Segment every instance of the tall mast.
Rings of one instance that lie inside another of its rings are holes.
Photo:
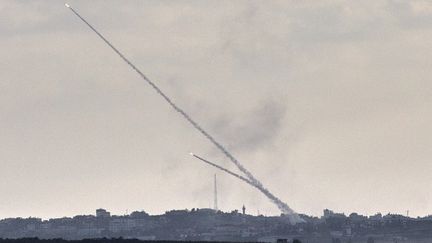
[[[217,191],[217,181],[216,174],[214,174],[214,210],[217,211],[218,211],[218,206]]]

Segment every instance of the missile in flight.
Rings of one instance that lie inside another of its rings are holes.
[[[287,204],[272,194],[269,190],[265,188],[259,180],[248,170],[220,143],[211,135],[204,129],[187,113],[181,108],[169,97],[151,80],[122,53],[107,39],[74,9],[70,5],[66,3],[65,6],[69,9],[97,35],[107,45],[130,67],[148,84],[150,85],[153,90],[167,102],[169,106],[177,112],[216,147],[233,163],[237,166],[237,167],[248,179],[252,184],[261,191],[280,209],[283,214],[293,214],[293,216],[297,215]],[[291,222],[296,224],[295,220]],[[292,219],[296,219],[294,216]]]
[[[248,179],[242,176],[227,169],[214,163],[207,160],[193,153],[190,153],[190,155],[214,167],[231,175],[255,187],[252,182]]]

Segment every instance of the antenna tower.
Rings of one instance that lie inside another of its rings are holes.
[[[217,211],[218,211],[217,192],[217,182],[216,173],[214,176],[214,210]]]

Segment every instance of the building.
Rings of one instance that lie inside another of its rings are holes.
[[[100,208],[101,209],[97,209],[96,212],[96,217],[101,218],[109,218],[111,216],[110,212],[107,211],[107,210]]]

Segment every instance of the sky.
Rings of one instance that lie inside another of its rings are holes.
[[[320,216],[325,208],[348,214],[356,212],[366,215],[396,213],[423,216],[432,214],[432,112],[432,61],[432,3],[428,1],[295,1],[95,1],[69,0],[69,4],[88,20],[169,96],[229,150],[273,193],[299,213]],[[236,172],[236,167],[162,99],[60,1],[6,1],[0,3],[0,217],[59,217],[93,213],[96,208],[105,208],[116,215],[142,209],[151,214],[159,214],[172,209],[208,208],[213,206],[213,175],[217,173],[219,208],[224,211],[239,210],[244,204],[249,214],[278,215],[279,210],[254,188],[191,157],[192,152]]]

